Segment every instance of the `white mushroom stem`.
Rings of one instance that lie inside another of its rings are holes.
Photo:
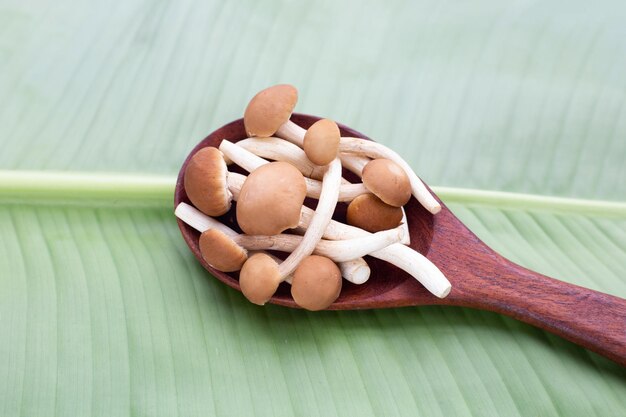
[[[348,281],[358,285],[366,282],[369,278],[371,273],[371,269],[365,260],[362,257],[351,260],[338,263],[342,276]]]
[[[385,261],[394,265],[405,271],[416,279],[429,291],[439,298],[443,298],[447,296],[451,289],[451,285],[447,279],[436,266],[421,254],[408,247],[401,244],[394,244],[370,254],[372,256]],[[324,232],[323,237],[330,240],[345,240],[369,235],[370,233],[359,228],[355,227],[331,220]],[[298,228],[304,230],[308,227],[314,212],[310,208],[303,206],[301,212],[301,218]],[[233,199],[237,200],[240,189],[234,188],[229,188],[233,195]]]
[[[276,264],[280,264],[281,261],[282,263],[282,260],[276,256],[270,253],[266,253],[264,250],[255,251],[249,250],[251,251],[248,251],[250,257],[257,253],[263,253],[273,259]],[[292,284],[293,278],[293,274],[291,274],[284,278],[284,282],[286,282],[290,285]],[[368,273],[368,277],[369,279],[369,275]]]
[[[327,257],[336,262],[342,262],[356,259],[400,241],[404,232],[402,228],[397,228],[374,233],[366,237],[362,237],[346,240],[335,241],[327,240],[319,240],[312,253]],[[242,247],[248,250],[274,250],[284,252],[293,252],[300,245],[304,238],[303,236],[288,234],[282,234],[271,236],[246,235],[242,234],[232,237],[233,241]]]
[[[266,159],[289,162],[301,171],[304,176],[315,179],[322,179],[327,167],[313,164],[307,157],[304,151],[299,147],[285,140],[274,137],[268,138],[249,138],[237,142],[236,145],[241,147],[251,152],[256,155]]]
[[[434,214],[438,213],[441,209],[440,205],[430,193],[411,167],[405,162],[403,158],[394,151],[379,143],[359,138],[349,137],[341,137],[339,148],[340,153],[354,153],[367,156],[371,158],[384,158],[392,160],[403,168],[410,180],[413,195],[427,210]],[[307,131],[289,121],[282,125],[276,133],[277,136],[285,139],[301,147],[303,146],[304,135]]]
[[[367,157],[349,153],[344,153],[340,153],[340,158],[342,162],[342,166],[362,178],[362,172],[364,168],[371,160],[371,159]]]
[[[340,186],[338,201],[345,202],[349,202],[358,196],[369,192],[361,182],[357,184],[346,184]],[[321,193],[322,183],[316,180],[314,180],[305,177],[305,181],[307,189],[307,197],[319,199]],[[228,172],[227,181],[229,189],[240,189],[247,176],[232,172]]]
[[[210,229],[216,229],[228,236],[233,237],[239,235],[239,233],[213,218],[201,212],[193,206],[186,203],[180,203],[175,210],[175,216],[185,223],[201,233]],[[237,189],[237,194],[240,192]]]
[[[293,248],[302,240],[302,236],[292,235],[283,235],[264,237],[242,235],[215,219],[204,214],[191,205],[184,203],[180,203],[175,210],[175,215],[185,223],[202,233],[203,232],[210,229],[216,229],[235,240],[241,238],[258,238],[267,242],[275,237],[280,241],[287,239],[291,239],[289,245],[280,246],[278,243],[273,247],[264,247],[258,243],[253,246],[239,245],[251,251],[262,251],[262,249],[272,249],[289,252],[289,248]],[[361,284],[369,280],[370,270],[365,260],[360,257],[365,255],[354,256],[350,258],[354,252],[347,252],[344,248],[344,252],[340,256],[351,259],[336,260],[333,256],[327,256],[339,263],[342,275],[347,281],[357,284]],[[383,245],[388,242],[393,244],[394,234],[390,233],[389,235],[384,235],[378,238],[378,242],[367,242],[366,245]],[[329,252],[333,250],[333,245],[341,242],[332,242],[324,241],[327,243],[322,250]],[[399,239],[402,235],[403,231],[395,231]],[[365,254],[368,252],[368,248],[364,246],[361,251]],[[282,238],[282,236],[293,236],[293,238]],[[339,245],[335,249],[341,249],[343,245]],[[282,261],[274,257],[278,264]],[[331,245],[329,250],[328,242]],[[285,280],[290,282],[290,278]],[[357,242],[352,241],[353,245]]]
[[[219,148],[227,158],[245,170],[251,172],[263,165],[269,162],[243,147],[238,146],[227,140],[223,140]],[[339,191],[339,201],[346,202],[351,201],[359,195],[370,192],[362,183],[354,184],[342,184]],[[307,188],[307,196],[314,198],[319,198],[322,190],[322,182],[304,176]],[[280,142],[287,143],[285,141],[278,139]],[[229,178],[234,174],[230,172]],[[302,150],[305,159],[307,158]],[[266,139],[260,139],[261,142]]]
[[[401,207],[402,213],[402,218],[400,227],[404,228],[404,232],[405,238],[399,242],[405,245],[410,245],[410,231],[408,225],[408,221],[404,207]]]
[[[269,163],[268,161],[244,149],[225,139],[224,139],[219,146],[219,150],[223,153],[226,158],[250,173],[251,172],[263,165]]]
[[[313,214],[302,240],[298,246],[279,266],[278,270],[281,277],[284,277],[294,272],[301,260],[312,253],[318,242],[322,237],[326,228],[330,222],[338,200],[339,190],[341,183],[341,173],[342,169],[340,160],[336,158],[329,165],[327,170],[324,175],[319,201]]]
[[[357,196],[370,193],[370,192],[362,183],[352,184],[342,184],[339,189],[338,201],[343,202],[349,202],[356,198]],[[322,187],[321,182],[305,177],[305,181],[307,189],[307,196],[312,198],[319,199],[321,195]]]
[[[306,129],[299,126],[290,120],[288,120],[276,131],[276,136],[283,138],[301,147],[303,146],[304,135],[306,134]]]
[[[301,148],[283,139],[272,137],[267,138],[249,138],[237,142],[236,145],[245,149],[255,156],[260,158],[256,160],[258,164],[262,160],[269,159],[279,161],[287,162],[294,166],[306,177],[318,180],[322,178],[328,166],[319,166],[312,163]],[[232,148],[232,143],[223,146],[230,153],[237,152],[237,149]],[[228,165],[235,161],[231,160],[227,155],[223,153],[227,164]],[[342,178],[342,184],[350,184],[349,181]],[[238,157],[241,162],[248,161],[248,159],[242,159],[243,155]],[[250,159],[255,159],[248,155],[246,156]]]

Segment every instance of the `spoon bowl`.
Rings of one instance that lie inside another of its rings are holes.
[[[442,206],[441,212],[433,216],[412,197],[405,208],[411,239],[410,247],[424,255],[438,267],[452,284],[452,290],[446,298],[438,298],[431,294],[415,279],[395,266],[369,256],[365,258],[371,269],[370,279],[365,284],[355,285],[345,281],[340,296],[329,308],[335,310],[381,308],[426,305],[454,305],[498,312],[547,330],[626,366],[626,300],[547,277],[522,267],[504,258],[488,247],[473,233],[435,196]],[[191,157],[200,149],[209,146],[218,147],[224,138],[232,142],[247,139],[242,118],[217,129],[199,143],[191,152],[181,167],[175,191],[174,206],[182,202],[191,204],[185,192],[183,178],[186,167]],[[200,253],[198,242],[201,233],[177,219],[183,237],[195,257],[214,277],[239,291],[238,273],[225,273],[215,270],[205,262]],[[288,285],[283,282],[269,303],[298,308],[290,295]],[[320,118],[307,115],[293,114],[291,120],[306,129]],[[236,223],[234,203],[230,211],[218,219],[223,223],[240,232]],[[369,138],[351,128],[338,124],[343,137]],[[344,222],[347,205],[339,203],[332,219]],[[344,177],[353,183],[360,181],[353,173],[343,170]],[[316,201],[307,199],[304,204],[314,208]],[[231,165],[230,170],[246,173]]]

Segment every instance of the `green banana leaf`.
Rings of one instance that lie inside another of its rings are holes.
[[[210,131],[240,116],[247,101],[257,90],[277,82],[293,82],[301,92],[297,111],[336,119],[398,150],[467,225],[491,246],[515,262],[554,277],[626,298],[626,8],[622,2],[537,1],[398,1],[297,2],[139,1],[109,2],[0,0],[0,416],[250,416],[371,416],[394,415],[447,416],[617,416],[626,414],[626,370],[606,359],[541,330],[490,312],[447,307],[312,313],[273,306],[256,307],[206,273],[188,251],[173,220],[173,179],[189,150]]]

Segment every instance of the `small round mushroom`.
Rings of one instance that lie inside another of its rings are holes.
[[[193,204],[201,211],[210,216],[219,216],[229,211],[231,206],[232,195],[228,188],[227,180],[228,170],[222,154],[217,148],[211,147],[206,147],[195,153],[187,165],[184,176],[184,185],[187,195]]]
[[[277,235],[287,229],[296,227],[299,222],[301,208],[306,195],[306,184],[304,178],[300,172],[290,164],[285,162],[273,162],[262,166],[252,172],[245,181],[239,194],[236,210],[237,221],[240,227],[245,233],[253,235]]]
[[[256,94],[249,103],[244,113],[244,124],[247,135],[251,137],[270,137],[284,124],[288,122],[298,99],[298,93],[296,88],[291,85],[285,84],[279,84],[265,89]]]
[[[273,296],[283,279],[279,271],[279,266],[276,261],[266,254],[259,253],[252,256],[245,262],[240,272],[239,282],[241,290],[245,297],[254,304],[263,305]]]
[[[371,160],[364,168],[362,172],[362,180],[366,187],[386,204],[396,207],[401,207],[410,201],[411,194],[411,186],[409,178],[403,169],[396,163],[388,159],[381,159]]]
[[[396,228],[400,223],[403,216],[401,208],[391,206],[385,203],[373,194],[364,194],[355,198],[349,205],[347,211],[347,223],[373,233],[384,230]]]
[[[340,132],[338,126],[334,121],[327,119],[321,119],[313,124],[306,132],[303,143],[303,149],[310,161],[317,165],[323,166],[329,164],[337,157],[340,139]]]
[[[328,258],[322,256],[312,255],[302,260],[294,273],[291,289],[291,294],[295,302],[300,306],[308,310],[315,311],[326,309],[337,299],[341,291],[342,286],[341,273],[336,264]]]
[[[232,240],[233,239],[217,229],[210,229],[203,232],[199,239],[199,243],[200,251],[204,260],[210,265],[216,269],[223,272],[230,272],[239,271],[248,258],[246,250]]]

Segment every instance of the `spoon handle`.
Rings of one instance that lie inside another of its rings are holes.
[[[482,286],[473,287],[470,291],[475,294],[466,294],[465,300],[474,300],[464,305],[498,312],[528,323],[551,332],[608,358],[626,367],[626,300],[621,298],[560,281],[529,270],[500,257],[491,272],[493,279],[481,279]]]

